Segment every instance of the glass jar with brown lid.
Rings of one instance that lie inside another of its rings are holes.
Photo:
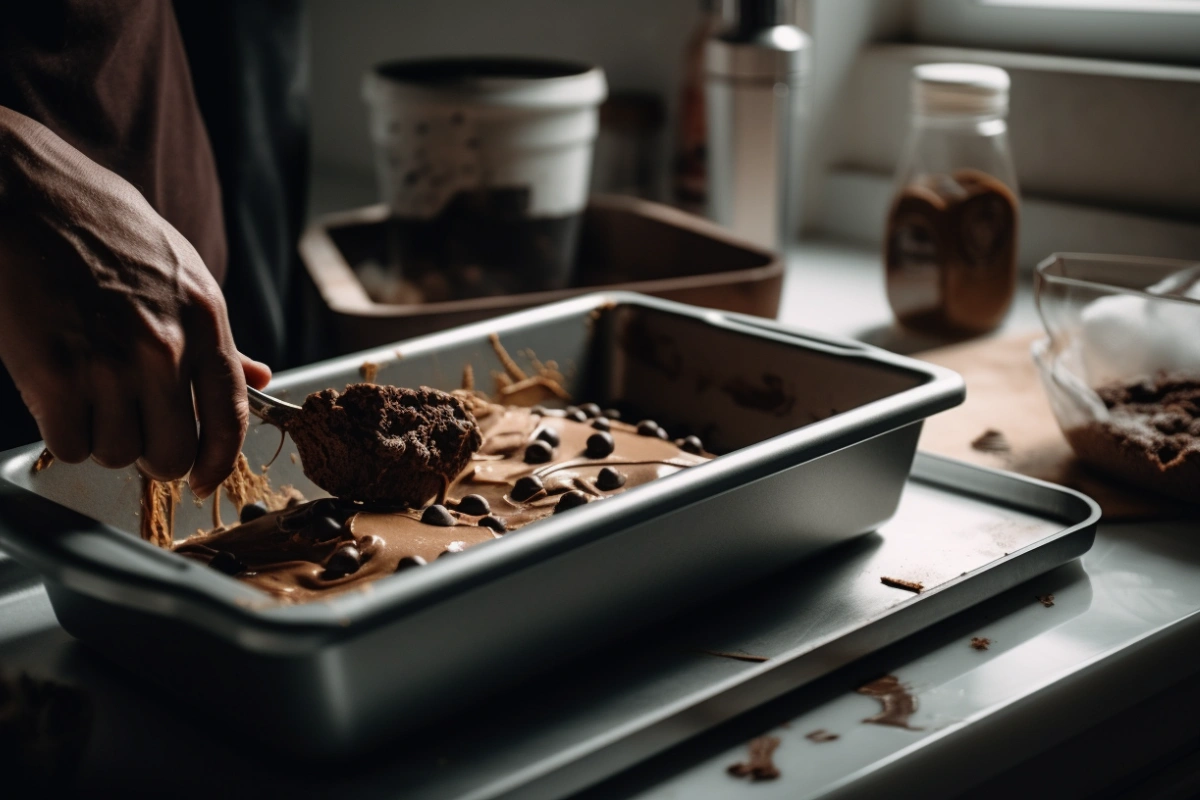
[[[1015,175],[1007,141],[1008,75],[1004,70],[981,64],[924,64],[914,68],[912,125],[897,174],[897,189],[888,214],[884,255],[889,303],[899,323],[909,329],[941,336],[964,336],[987,332],[1000,324],[1008,310],[1015,290],[1019,204]]]

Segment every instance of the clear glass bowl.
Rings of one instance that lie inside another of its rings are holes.
[[[1035,300],[1049,338],[1034,343],[1033,356],[1058,423],[1079,458],[1091,466],[1123,480],[1188,501],[1200,503],[1200,263],[1166,259],[1062,253],[1053,255],[1036,267]]]

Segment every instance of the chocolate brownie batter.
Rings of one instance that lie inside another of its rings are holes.
[[[599,409],[590,405],[560,411],[501,406],[464,393],[456,393],[477,417],[482,441],[450,482],[444,501],[417,510],[327,498],[275,511],[253,503],[242,508],[242,524],[195,535],[176,545],[175,550],[252,584],[285,602],[303,602],[355,588],[393,573],[424,568],[439,558],[453,557],[469,547],[501,537],[544,518],[611,497],[655,479],[711,460],[695,436],[673,443],[656,423],[645,419],[636,426],[603,416]],[[352,447],[334,458],[354,460]],[[324,400],[319,393],[314,403],[333,403],[339,396]],[[331,460],[326,468],[337,469],[340,461]],[[306,468],[310,457],[301,452]]]
[[[1094,422],[1066,431],[1067,438],[1078,456],[1085,461],[1138,485],[1191,502],[1200,502],[1200,376],[1160,375],[1154,378],[1134,383],[1102,387],[1096,391],[1110,413],[1107,420]]]
[[[445,491],[449,482],[466,466],[482,441],[476,421],[458,396],[425,387],[413,389],[367,384],[348,385],[343,393],[330,389],[308,395],[300,411],[286,421],[284,425],[297,447],[306,477],[337,498],[416,508]]]

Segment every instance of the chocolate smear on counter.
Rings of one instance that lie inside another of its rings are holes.
[[[991,641],[988,637],[971,637],[970,645],[974,650],[984,651],[989,649]]]
[[[159,481],[142,473],[143,488],[141,502],[140,534],[142,539],[158,547],[169,549],[173,546],[174,532],[175,509],[181,498],[182,481]]]
[[[922,730],[909,724],[910,717],[917,711],[917,700],[895,676],[887,675],[856,689],[857,693],[877,699],[882,707],[878,714],[864,719],[863,723],[897,727],[910,730]]]
[[[738,651],[721,651],[701,649],[696,652],[712,656],[747,662],[759,663],[768,661],[769,657],[750,654]]]
[[[52,453],[48,449],[44,448],[32,466],[31,471],[34,474],[39,473],[51,465],[55,459]]]
[[[748,743],[749,757],[746,761],[733,764],[727,768],[727,774],[740,778],[748,778],[752,781],[774,780],[780,777],[780,772],[773,762],[773,754],[782,742],[779,738],[771,736],[759,736]]]
[[[371,384],[376,383],[379,369],[379,364],[369,361],[365,361],[360,365],[359,372],[363,382]]]
[[[977,451],[992,454],[1007,454],[1012,452],[1012,447],[1003,433],[994,429],[989,429],[971,442],[971,447]]]
[[[840,738],[838,734],[829,732],[824,729],[817,729],[805,735],[805,738],[816,743],[825,743],[834,741]]]
[[[912,581],[884,576],[880,576],[881,583],[890,587],[902,589],[916,593],[921,593],[925,588],[921,582]]]
[[[1040,595],[1036,598],[1044,607],[1048,608],[1055,605],[1055,596],[1052,594],[1048,594],[1044,595]]]

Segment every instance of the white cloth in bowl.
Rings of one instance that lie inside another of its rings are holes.
[[[1153,375],[1160,371],[1200,371],[1200,304],[1161,302],[1131,295],[1114,295],[1100,298],[1087,305],[1081,313],[1081,357],[1087,380],[1092,386]],[[1169,297],[1184,297],[1200,301],[1200,265],[1175,273],[1147,288],[1147,293]]]

